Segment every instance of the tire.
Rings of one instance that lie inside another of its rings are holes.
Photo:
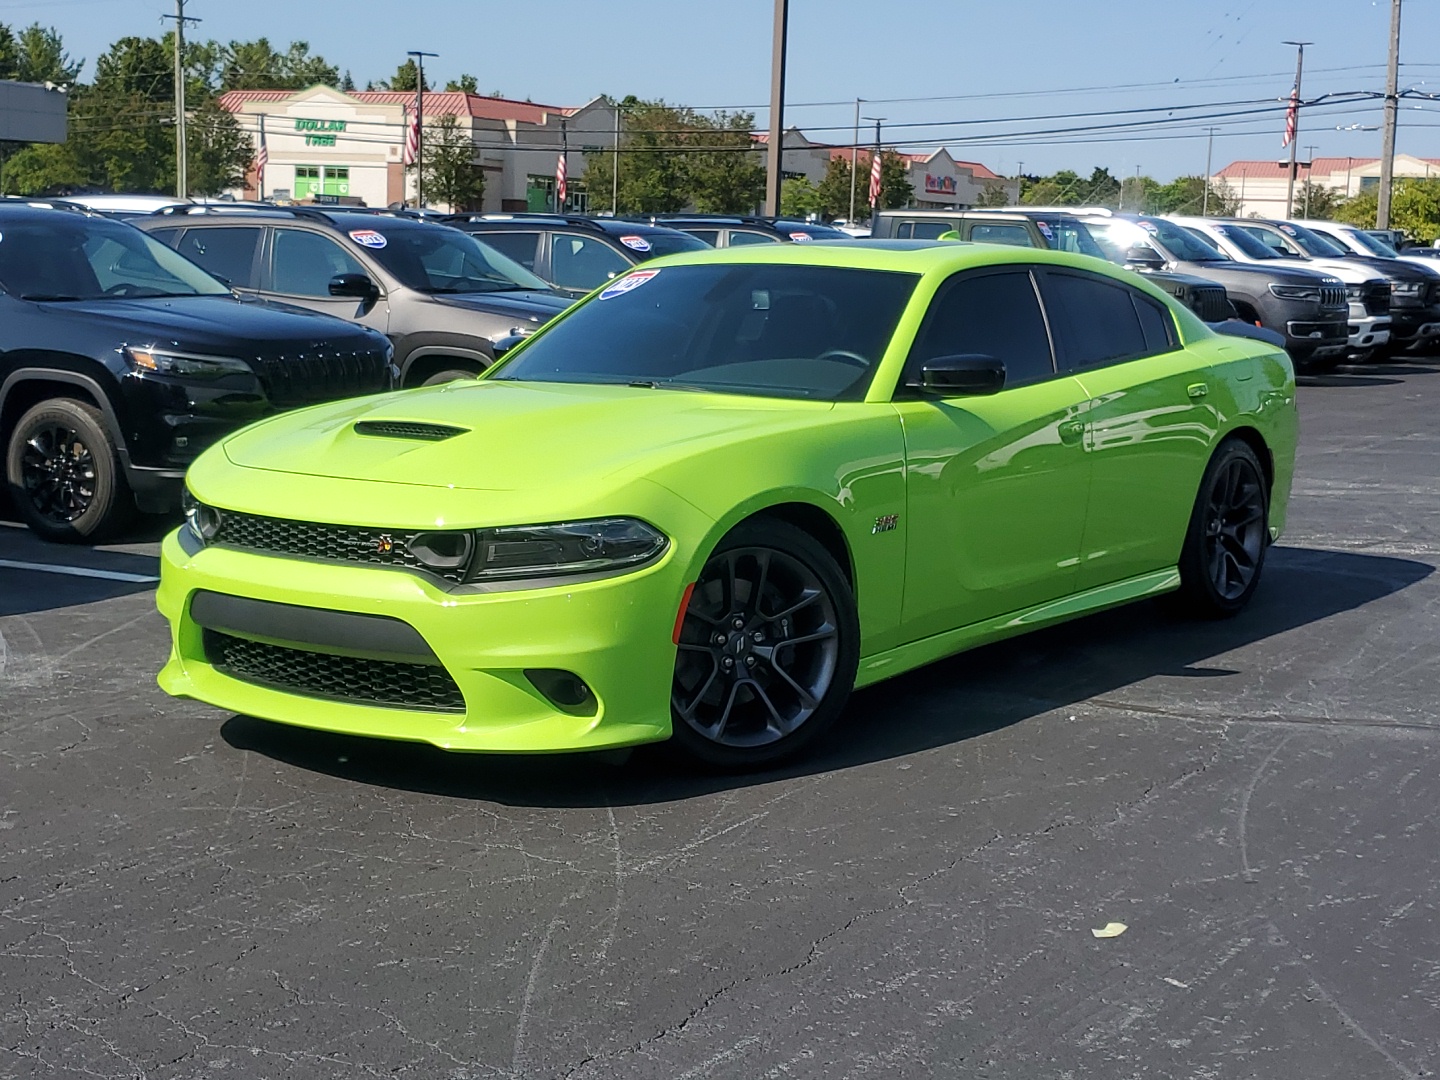
[[[682,621],[672,688],[673,743],[689,757],[710,767],[738,770],[772,765],[801,753],[839,716],[852,690],[858,665],[859,627],[852,590],[834,558],[808,533],[778,520],[761,519],[741,524],[718,545],[697,581]]]
[[[97,408],[74,399],[58,398],[37,404],[20,417],[11,435],[6,454],[6,480],[17,511],[33,531],[47,540],[74,543],[100,540],[120,530],[129,521],[136,507],[120,463],[115,444]]]
[[[477,377],[478,372],[464,369],[452,368],[435,373],[424,380],[420,385],[425,387],[434,386],[457,381],[472,380]]]
[[[1262,465],[1251,447],[1239,439],[1227,439],[1217,448],[1202,477],[1183,546],[1179,566],[1181,585],[1177,598],[1182,608],[1192,615],[1208,618],[1223,618],[1237,615],[1248,604],[1260,581],[1269,540],[1268,523],[1269,491]]]

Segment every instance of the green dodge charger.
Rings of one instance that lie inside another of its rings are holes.
[[[1285,352],[1261,341],[1217,334],[1143,278],[1085,256],[1000,246],[914,240],[733,248],[667,257],[616,279],[546,326],[477,380],[320,406],[261,421],[208,450],[189,471],[186,522],[164,541],[159,606],[174,631],[161,687],[238,713],[314,728],[496,753],[602,749],[668,739],[711,766],[755,767],[798,752],[838,717],[851,691],[963,649],[1168,591],[1199,616],[1235,614],[1257,589],[1267,548],[1283,528],[1298,435],[1293,371]]]

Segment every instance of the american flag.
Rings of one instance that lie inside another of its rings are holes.
[[[1286,114],[1285,132],[1282,142],[1282,148],[1288,147],[1296,135],[1299,103],[1297,83],[1292,89]]]
[[[263,186],[266,167],[268,163],[268,152],[265,134],[263,127],[259,133],[258,149],[255,158],[254,166],[258,184]]]
[[[558,156],[556,172],[556,211],[563,211],[567,195],[567,171],[566,156],[563,152]]]
[[[872,161],[869,191],[869,203],[872,209],[876,207],[880,198],[882,182],[882,158],[881,153],[878,149],[872,153]]]
[[[408,165],[414,164],[418,158],[419,142],[419,119],[418,112],[409,115],[407,110],[406,132],[403,155],[403,164]]]

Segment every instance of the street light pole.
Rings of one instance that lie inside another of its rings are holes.
[[[163,17],[175,20],[174,81],[176,140],[176,193],[179,198],[188,198],[188,158],[184,68],[184,31],[187,23],[197,23],[202,20],[184,15],[185,0],[176,0],[176,15]]]
[[[847,220],[850,226],[854,227],[855,221],[856,171],[858,159],[858,145],[861,103],[863,99],[856,97],[855,110],[854,131],[852,141],[852,155],[850,175],[850,190],[849,211]]]
[[[788,18],[788,0],[775,0],[772,48],[772,80],[769,119],[769,139],[767,149],[767,170],[765,212],[770,216],[779,215],[781,190],[784,91]]]
[[[416,171],[417,191],[416,208],[424,208],[423,191],[424,143],[423,120],[424,96],[425,82],[423,72],[424,57],[438,57],[437,53],[415,50],[407,51],[408,56],[415,58],[417,67],[416,108]]]
[[[1392,0],[1390,43],[1384,112],[1384,132],[1382,140],[1381,173],[1377,207],[1377,229],[1389,228],[1393,178],[1398,100],[1398,76],[1401,12],[1402,0]]]
[[[1305,164],[1306,172],[1306,179],[1303,191],[1304,211],[1305,218],[1309,220],[1310,212],[1310,198],[1313,185],[1313,165],[1314,157],[1313,152],[1316,146],[1307,144],[1307,152]]]
[[[619,155],[620,121],[620,114],[619,103],[611,101],[614,112],[614,130],[613,153],[612,182],[612,205],[611,212],[613,217],[618,214],[618,177]]]
[[[1202,217],[1208,217],[1208,204],[1211,182],[1213,139],[1214,133],[1217,129],[1213,126],[1207,129],[1207,152],[1205,174],[1203,180],[1202,209]]]
[[[1292,100],[1290,107],[1293,111],[1295,129],[1293,133],[1287,131],[1290,152],[1289,159],[1286,206],[1286,219],[1293,215],[1293,195],[1296,176],[1299,104],[1303,66],[1303,48],[1313,42],[1286,41],[1282,44],[1297,46],[1297,68]],[[1287,109],[1287,127],[1291,113]]]

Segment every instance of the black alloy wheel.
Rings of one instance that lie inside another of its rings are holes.
[[[672,716],[676,742],[693,756],[710,765],[740,768],[769,764],[799,752],[839,715],[852,688],[858,663],[858,622],[849,584],[829,553],[806,533],[781,521],[764,519],[739,526],[713,553],[696,583],[681,624],[672,690]]]
[[[56,399],[34,406],[19,419],[12,433],[6,455],[6,477],[16,508],[34,532],[50,540],[65,542],[93,540],[118,528],[128,516],[129,494],[115,447],[97,408],[72,399]]]
[[[1238,438],[1224,441],[1210,461],[1200,486],[1180,560],[1181,594],[1193,611],[1212,618],[1234,615],[1246,606],[1258,585],[1270,539],[1268,522],[1269,490],[1264,471],[1253,449]]]

